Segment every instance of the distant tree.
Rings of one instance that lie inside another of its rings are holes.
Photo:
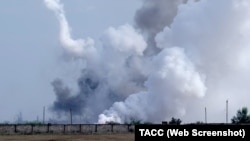
[[[32,122],[31,120],[30,122],[26,122],[22,124],[31,125],[42,125],[42,122],[38,122],[34,121]]]
[[[199,124],[205,124],[201,121],[197,121],[195,124],[201,125]]]
[[[141,120],[131,120],[129,124],[135,125],[142,124]]]
[[[150,125],[155,123],[152,122],[147,121],[143,122],[143,124]]]
[[[112,121],[108,121],[110,122],[106,122],[105,124],[112,124],[110,125],[115,124],[120,124],[120,123]]]
[[[231,118],[232,123],[236,124],[245,123],[250,123],[250,114],[249,116],[247,107],[243,107],[243,108],[238,110],[236,116],[233,116],[232,120]]]
[[[128,124],[135,125],[144,124],[141,122],[143,121],[135,118],[130,118],[130,120],[124,122],[124,124]]]
[[[176,125],[180,125],[182,121],[178,118],[176,118],[172,117],[170,121],[169,120],[168,124]]]

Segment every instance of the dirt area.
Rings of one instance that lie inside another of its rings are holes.
[[[112,134],[114,135],[108,134],[110,135],[0,135],[0,141],[134,141],[134,134]]]

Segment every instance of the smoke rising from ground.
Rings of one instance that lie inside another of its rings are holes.
[[[99,123],[112,122],[112,121],[121,123],[135,119],[143,121],[157,122],[161,121],[166,118],[171,118],[170,115],[181,115],[185,114],[185,100],[187,99],[202,97],[205,95],[206,89],[199,73],[197,73],[193,65],[185,55],[184,50],[178,47],[169,48],[162,51],[155,57],[154,57],[150,67],[153,68],[152,72],[149,74],[148,79],[145,83],[145,86],[148,88],[147,91],[136,93],[131,95],[123,102],[115,102],[109,110],[105,110],[99,117]]]
[[[168,120],[172,117],[180,117],[187,121],[193,122],[204,119],[203,112],[205,106],[208,110],[208,119],[212,122],[221,122],[225,121],[225,102],[227,98],[234,107],[230,107],[231,114],[240,107],[245,106],[250,106],[249,101],[249,88],[247,85],[250,81],[248,73],[250,69],[249,44],[250,46],[250,2],[247,0],[199,0],[179,0],[175,1],[167,0],[155,0],[157,1],[143,0],[144,4],[136,13],[135,17],[136,27],[127,24],[116,28],[111,27],[104,31],[101,37],[101,47],[95,46],[93,40],[89,38],[76,40],[72,39],[69,26],[65,16],[63,6],[59,0],[44,0],[47,7],[55,12],[60,24],[60,40],[63,47],[75,57],[79,57],[85,60],[87,64],[83,68],[81,77],[77,80],[79,89],[77,93],[73,93],[60,79],[56,79],[52,84],[57,98],[51,109],[59,114],[64,114],[71,108],[74,113],[81,117],[83,122],[96,122],[100,123],[113,122],[125,123],[133,120],[137,120],[153,122],[160,122],[163,120]]]

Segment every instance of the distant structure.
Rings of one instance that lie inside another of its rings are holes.
[[[45,124],[45,105],[43,108],[43,124]]]
[[[205,123],[207,123],[207,110],[205,106]]]
[[[226,123],[228,123],[228,100],[226,100]]]
[[[70,123],[72,126],[72,109],[70,107],[69,111],[70,109]]]

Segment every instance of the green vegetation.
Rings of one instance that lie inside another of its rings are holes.
[[[232,123],[236,124],[245,123],[250,123],[250,115],[248,113],[248,108],[247,107],[243,107],[243,108],[238,110],[236,116],[235,116],[231,119]]]
[[[141,120],[137,120],[133,119],[128,123],[126,122],[123,124],[130,124],[134,125],[145,124],[149,125],[150,124],[154,124],[151,122],[147,122],[149,121],[142,122]]]
[[[182,119],[172,117],[170,121],[169,122],[165,121],[164,120],[163,124],[176,125],[180,125],[182,121],[180,120]]]
[[[119,124],[120,124],[120,123],[112,121],[104,123],[107,124],[111,124],[112,125],[117,124],[115,125]]]
[[[197,121],[196,124],[200,125],[205,123],[201,121]]]
[[[176,118],[172,117],[172,118],[169,122],[169,124],[176,125],[180,125],[182,121],[178,118]]]

